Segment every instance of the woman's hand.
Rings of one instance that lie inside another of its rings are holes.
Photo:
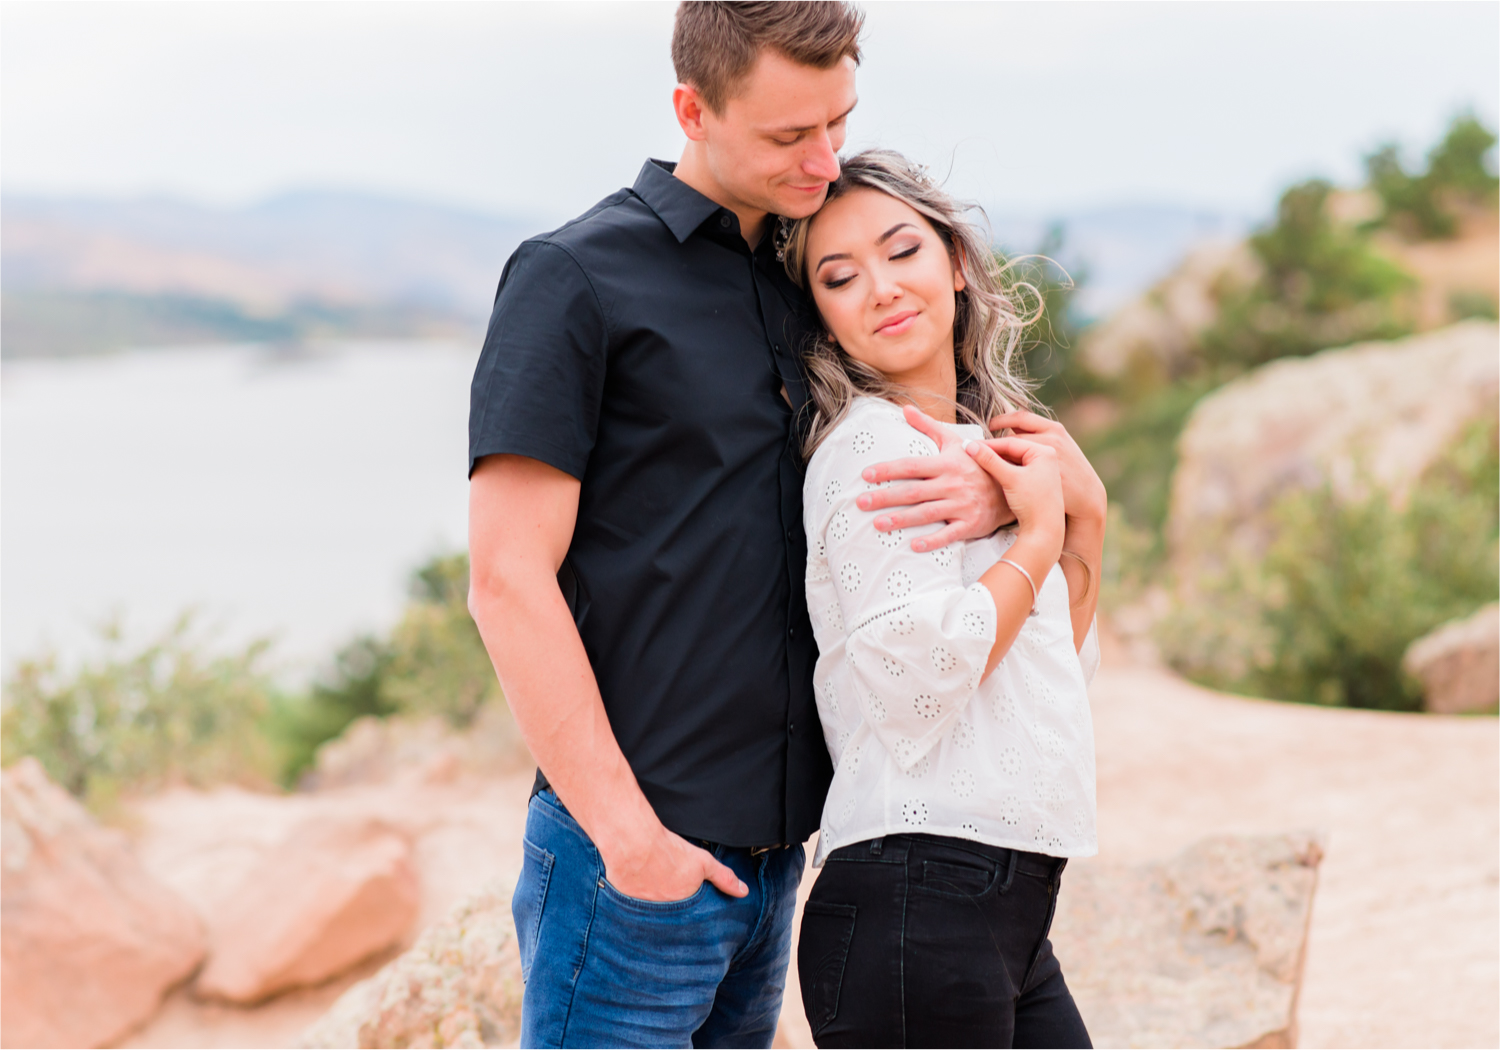
[[[1049,447],[1056,452],[1060,474],[1066,515],[1075,521],[1101,523],[1107,518],[1107,496],[1105,487],[1077,444],[1062,424],[1028,411],[1017,411],[994,418],[989,422],[992,433],[1008,428],[1014,432],[1016,438],[995,438],[986,443],[1003,456],[1014,458],[1005,450],[1011,447],[1008,443],[1017,439]]]
[[[1000,455],[1015,458],[1024,446],[1042,445],[1054,451],[1058,462],[1066,525],[1064,538],[1065,548],[1072,557],[1063,560],[1063,570],[1068,582],[1075,648],[1081,650],[1096,613],[1102,575],[1104,537],[1107,515],[1107,495],[1103,484],[1071,436],[1061,424],[1029,412],[1013,412],[991,420],[992,431],[1010,427],[1018,436],[992,439],[985,443]]]
[[[1056,451],[1051,447],[1011,437],[1004,458],[983,441],[966,441],[964,449],[984,471],[1001,485],[1018,522],[1017,537],[1004,556],[982,574],[978,582],[989,590],[996,607],[996,635],[984,672],[987,677],[1005,656],[1030,614],[1035,611],[1038,592],[1061,553],[1066,530],[1062,486]]]
[[[877,464],[863,470],[863,480],[876,484],[897,481],[910,482],[877,489],[861,495],[856,503],[862,510],[875,511],[899,508],[874,520],[876,531],[884,532],[942,521],[946,527],[912,541],[913,551],[932,551],[953,542],[983,537],[1016,519],[999,485],[962,452],[964,438],[909,404],[903,410],[908,424],[934,441],[940,450],[937,456],[916,456]]]
[[[1053,447],[1019,438],[1007,438],[998,452],[993,446],[999,442],[965,441],[964,449],[984,471],[994,478],[1004,491],[1007,502],[1017,519],[1018,544],[1025,540],[1040,551],[1051,551],[1048,566],[1059,558],[1066,529],[1065,500],[1058,453]]]

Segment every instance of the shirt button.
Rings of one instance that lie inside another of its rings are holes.
[[[722,228],[728,229],[731,224],[731,220],[729,216],[725,215],[720,217],[719,223]]]
[[[795,727],[795,723],[789,723],[788,728],[788,734],[790,735],[794,734]]]

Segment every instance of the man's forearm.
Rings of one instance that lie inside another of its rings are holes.
[[[1069,583],[1070,609],[1076,650],[1081,649],[1096,614],[1102,580],[1102,559],[1105,528],[1105,517],[1101,512],[1067,517],[1063,549],[1088,564],[1087,572],[1072,558],[1064,556],[1061,560],[1061,566]]]
[[[661,824],[642,792],[615,738],[577,628],[552,574],[512,566],[505,579],[476,579],[470,606],[514,717],[526,743],[560,799],[604,853],[614,845],[655,831]]]

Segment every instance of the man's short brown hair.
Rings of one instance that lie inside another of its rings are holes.
[[[671,50],[677,80],[695,88],[706,105],[718,114],[748,74],[762,49],[769,48],[798,63],[821,69],[831,68],[847,55],[858,63],[861,57],[858,39],[865,15],[850,3],[839,0],[800,0],[796,2],[714,2],[710,0],[685,0],[677,10]]]

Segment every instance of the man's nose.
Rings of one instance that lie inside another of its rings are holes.
[[[808,152],[803,159],[802,168],[805,174],[830,183],[837,179],[840,171],[837,155],[828,134],[824,132],[813,139]]]

